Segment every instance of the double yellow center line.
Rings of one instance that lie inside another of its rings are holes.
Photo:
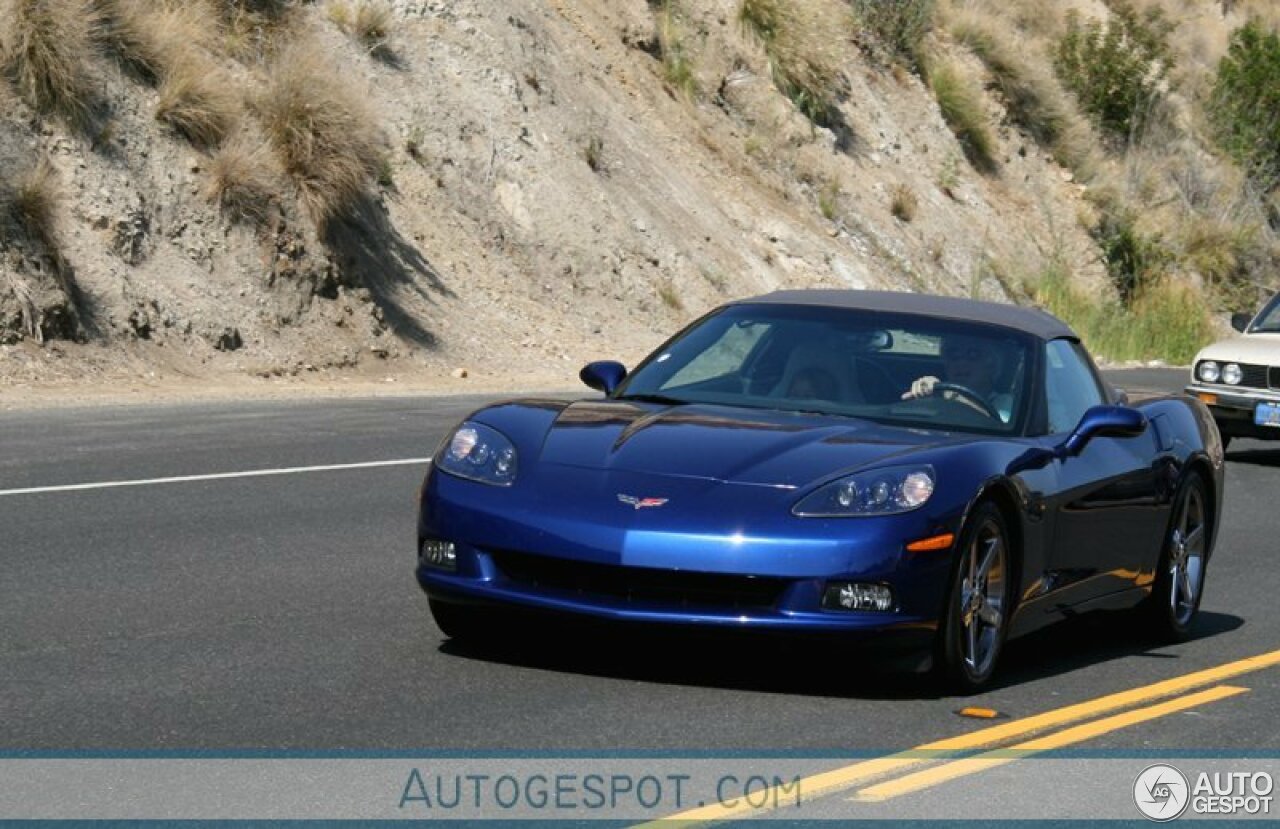
[[[1280,649],[1233,662],[968,733],[920,745],[912,749],[803,778],[798,786],[774,790],[769,804],[786,807],[801,796],[809,800],[862,785],[936,760],[1005,744],[1036,733],[1089,720],[1093,721],[1011,746],[963,758],[868,787],[856,793],[853,800],[880,801],[1002,765],[1028,754],[1061,748],[1118,729],[1245,693],[1247,689],[1222,685],[1194,693],[1189,692],[1242,675],[1280,665]],[[712,804],[662,818],[656,824],[697,824],[731,819],[761,812],[740,800],[733,806]],[[1170,697],[1176,698],[1142,708],[1134,707]]]

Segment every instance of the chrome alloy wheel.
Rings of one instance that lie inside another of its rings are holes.
[[[973,536],[963,565],[960,602],[963,659],[970,673],[976,676],[984,676],[989,672],[1000,645],[1004,620],[1004,604],[1006,571],[1006,546],[999,526],[992,520],[983,524]]]
[[[1187,626],[1196,612],[1203,583],[1207,527],[1204,495],[1200,487],[1193,486],[1186,489],[1169,539],[1168,572],[1168,599],[1171,616],[1179,627]]]

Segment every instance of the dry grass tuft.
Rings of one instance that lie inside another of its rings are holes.
[[[604,154],[604,142],[601,136],[594,134],[589,136],[582,149],[583,159],[593,172],[601,173],[607,170]]]
[[[832,0],[743,0],[739,13],[739,20],[744,29],[761,41],[765,48],[775,85],[815,124],[826,127],[836,120],[836,107],[846,88],[840,70],[851,33],[851,22],[847,7]]]
[[[910,186],[900,183],[891,190],[891,212],[894,217],[904,222],[910,222],[916,217],[919,205],[917,196]]]
[[[332,0],[327,9],[328,18],[344,31],[358,41],[371,53],[386,49],[390,38],[394,18],[392,7],[383,0],[358,0],[353,4],[343,0]]]
[[[1023,128],[1040,144],[1050,150],[1056,161],[1086,179],[1091,177],[1098,164],[1098,139],[1056,77],[1045,68],[1045,61],[1033,61],[1025,43],[1016,43],[995,24],[974,14],[959,14],[950,28],[957,40],[971,49],[987,66],[1003,96],[1011,119]]]
[[[289,0],[208,0],[220,21],[225,49],[233,55],[250,60],[265,60],[276,54],[290,29],[295,5]]]
[[[0,61],[15,84],[20,95],[35,109],[60,115],[78,129],[90,130],[98,104],[98,91],[88,59],[93,52],[93,39],[97,18],[88,0],[12,0],[8,5],[8,18],[0,32]]]
[[[201,3],[148,0],[98,0],[103,13],[103,37],[126,64],[151,83],[158,83],[171,67],[191,59],[202,46],[207,46],[218,30],[217,22],[208,7]]]
[[[956,136],[972,165],[984,173],[993,173],[997,167],[995,159],[995,140],[988,126],[980,90],[976,83],[966,76],[958,65],[944,60],[932,60],[929,65],[929,81],[939,105],[941,113]]]
[[[241,113],[240,99],[231,90],[230,82],[218,69],[207,49],[219,29],[209,7],[203,4],[170,0],[99,0],[104,12],[104,37],[124,63],[149,82],[160,85],[155,118],[171,127],[197,147],[207,149],[218,145],[233,128]]]
[[[42,158],[39,162],[19,174],[12,183],[12,189],[0,195],[0,202],[4,203],[9,220],[27,239],[40,243],[51,253],[57,252],[57,232],[60,207],[64,197],[58,173],[47,158]]]
[[[664,0],[657,12],[657,41],[659,45],[664,77],[670,89],[677,95],[687,100],[692,100],[697,97],[698,88],[692,57],[688,48],[681,19],[671,0]]]
[[[197,147],[207,149],[220,145],[234,127],[240,115],[240,101],[224,76],[201,61],[193,60],[173,65],[165,75],[159,90],[159,98],[156,109],[156,118],[172,128]]]
[[[243,134],[225,143],[209,160],[209,178],[205,191],[206,197],[217,205],[224,215],[233,221],[260,225],[269,217],[278,192],[277,173],[271,161],[270,148],[260,141],[254,141]]]
[[[664,280],[656,283],[656,290],[661,300],[666,307],[673,311],[681,311],[685,308],[682,301],[673,283],[669,280]]]
[[[823,217],[829,221],[833,221],[837,218],[839,211],[839,200],[841,193],[839,182],[833,180],[824,184],[818,193],[818,206]]]
[[[882,46],[898,59],[907,61],[913,68],[920,63],[922,46],[933,25],[936,0],[850,0],[857,20],[873,33]]]
[[[266,87],[254,106],[267,137],[285,173],[293,180],[317,223],[322,225],[352,209],[377,177],[387,147],[366,100],[338,75],[320,44],[303,41],[283,52],[268,71]]]

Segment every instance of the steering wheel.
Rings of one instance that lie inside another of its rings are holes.
[[[948,391],[963,397],[975,404],[981,413],[994,420],[1002,420],[998,411],[985,399],[975,391],[963,385],[946,382],[938,382],[933,387],[933,394],[936,396]]]

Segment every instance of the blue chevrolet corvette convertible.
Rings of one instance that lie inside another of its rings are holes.
[[[1085,610],[1137,606],[1167,638],[1186,636],[1199,607],[1223,498],[1223,450],[1213,419],[1200,401],[1182,397],[1148,399],[1133,405],[1104,382],[1071,328],[1042,311],[962,299],[868,291],[787,291],[724,305],[686,327],[629,373],[617,362],[592,362],[580,377],[604,396],[576,401],[527,398],[477,410],[448,435],[435,455],[421,495],[417,575],[439,627],[451,638],[489,634],[514,611],[642,624],[717,627],[819,635],[921,655],[960,691],[976,690],[990,678],[1006,639]]]

